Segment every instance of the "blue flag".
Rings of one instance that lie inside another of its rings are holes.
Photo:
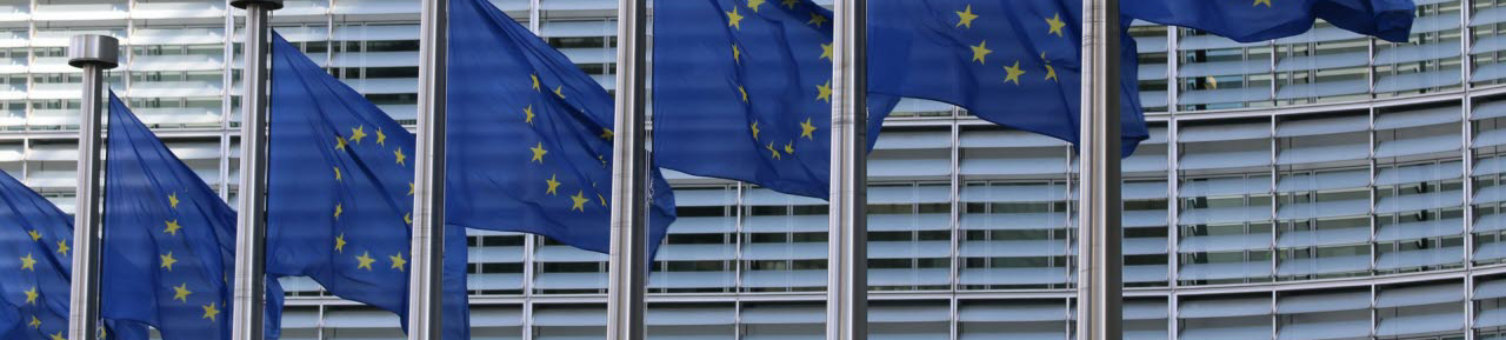
[[[1397,42],[1405,42],[1408,38],[1415,13],[1415,6],[1411,0],[1137,0],[1121,2],[1121,12],[1130,17],[1156,23],[1194,28],[1242,42],[1249,42],[1274,39],[1303,33],[1312,28],[1316,19],[1320,18],[1340,28]]]
[[[655,2],[654,38],[654,72],[655,156],[662,166],[691,174],[749,182],[781,192],[824,199],[828,197],[829,184],[833,38],[832,13],[808,0],[659,0]],[[869,148],[877,139],[880,124],[898,101],[898,96],[873,93],[869,99]]]
[[[8,174],[0,172],[0,223],[5,226],[0,228],[0,270],[0,339],[43,339],[66,338],[70,291],[72,243],[72,218],[47,200]],[[140,340],[148,339],[146,328],[138,324],[107,319],[102,330],[105,339]]]
[[[0,229],[0,311],[0,339],[50,339],[54,337],[66,337],[68,332],[69,284],[72,238],[71,217],[59,210],[51,203],[9,175],[0,174]]]
[[[557,50],[512,20],[487,0],[453,0],[450,15],[450,40],[448,80],[448,223],[467,227],[538,234],[581,249],[604,253],[609,252],[613,108],[613,97]],[[650,190],[653,198],[650,219],[649,250],[652,255],[674,217],[672,190],[655,169]]]
[[[917,0],[873,2],[869,10],[870,92],[929,99],[958,105],[985,120],[1009,127],[1042,134],[1074,143],[1078,143],[1081,99],[1081,1],[1045,0],[1020,1],[1016,0]],[[1138,96],[1137,54],[1133,39],[1125,34],[1119,37],[1122,43],[1121,87],[1123,155],[1128,156],[1148,134]],[[1129,20],[1121,22],[1128,29]]]
[[[323,70],[281,37],[274,34],[272,68],[268,222],[268,273],[281,276],[310,276],[332,294],[399,314],[407,325],[412,196],[414,136],[358,93]],[[446,228],[443,270],[444,339],[469,339],[469,316],[466,283],[467,250],[464,227]]]
[[[234,265],[236,213],[197,175],[165,146],[112,92],[110,97],[106,171],[104,230],[101,275],[101,318],[123,320],[153,326],[167,340],[228,339],[230,335],[233,266]],[[280,318],[282,292],[276,281],[268,279],[267,334],[275,338]]]

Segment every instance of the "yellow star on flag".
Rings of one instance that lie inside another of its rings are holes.
[[[167,254],[159,255],[160,261],[160,268],[163,268],[169,271],[173,271],[173,266],[178,260],[174,258],[173,254],[170,250]]]
[[[187,285],[188,284],[184,283],[179,286],[173,287],[174,291],[174,300],[178,300],[182,301],[186,303],[188,298],[192,293],[191,291],[187,289]]]
[[[820,14],[815,12],[811,12],[811,19],[806,24],[811,24],[819,28],[829,20],[826,17]]]
[[[741,54],[740,49],[736,44],[731,45],[735,63],[736,62],[740,64],[740,58]]]
[[[750,125],[750,127],[754,140],[758,140],[760,132],[761,132],[760,128],[758,126],[759,122],[755,121]]]
[[[334,177],[336,181],[342,181],[342,175],[340,169],[337,167],[332,167],[334,173]]]
[[[813,125],[811,118],[807,118],[807,120],[801,123],[802,132],[801,137],[804,137],[813,140],[813,132],[817,130],[817,127]]]
[[[742,86],[738,86],[738,89],[741,95],[742,101],[746,103],[747,101],[748,103],[748,95],[744,87]]]
[[[1253,5],[1251,6],[1258,6],[1263,4],[1267,7],[1269,8],[1273,6],[1272,4],[1272,0],[1255,0]]]
[[[833,56],[833,44],[820,44],[823,51],[821,55],[820,54],[820,59],[831,59]]]
[[[368,271],[372,270],[372,265],[375,261],[375,259],[369,256],[369,252],[365,252],[361,255],[356,257],[358,261],[357,269],[367,269]]]
[[[394,155],[396,163],[402,165],[406,165],[405,161],[407,157],[402,151],[401,147],[394,149]]]
[[[564,99],[567,97],[563,94],[562,90],[563,88],[561,84],[559,87],[558,85],[554,91],[554,92],[560,99]]]
[[[411,212],[407,212],[409,213],[405,213],[404,217],[403,217],[405,224],[412,225],[413,221],[411,217]]]
[[[171,194],[167,196],[171,208],[176,209],[180,202],[180,201],[176,195],[176,192]]]
[[[782,157],[780,153],[774,147],[774,142],[770,141],[765,148],[771,152],[771,157],[776,160],[778,160],[782,159]]]
[[[216,320],[217,316],[220,312],[215,303],[211,302],[210,304],[202,306],[204,312],[203,319],[207,319],[212,321],[212,322]]]
[[[570,197],[573,202],[572,210],[584,212],[584,204],[590,201],[584,195],[582,190],[575,195]]]
[[[349,139],[353,142],[358,144],[367,136],[364,130],[364,126],[358,126],[352,129],[352,133]]]
[[[342,233],[335,238],[335,245],[334,249],[338,252],[343,252],[343,248],[347,243],[344,238],[344,234]]]
[[[609,140],[609,141],[613,139],[615,135],[613,131],[611,129],[603,127],[603,133],[599,135],[599,137],[605,140]]]
[[[792,155],[794,152],[793,143],[792,141],[785,144],[784,149],[785,153],[790,154]]]
[[[337,135],[336,138],[337,146],[336,144],[336,149],[339,150],[345,150],[347,145],[347,140]]]
[[[34,315],[30,317],[32,319],[28,322],[28,326],[39,329],[41,325],[42,324],[40,319],[39,319]]]
[[[379,128],[376,131],[377,140],[377,144],[384,146],[385,146],[385,140],[387,137],[383,131]]]
[[[977,61],[981,64],[986,64],[986,56],[994,52],[986,48],[986,40],[979,43],[979,45],[971,46],[972,51],[973,55],[972,60]]]
[[[61,331],[58,332],[50,335],[49,336],[49,340],[67,340]]]
[[[413,182],[409,182],[411,183],[408,183],[409,191],[408,189],[407,195],[410,196],[414,195],[415,191],[415,185]]]
[[[602,207],[609,207],[608,203],[607,202],[603,196],[599,193],[597,195],[599,203],[600,203]]]
[[[738,12],[735,6],[731,12],[725,12],[728,18],[729,22],[728,26],[733,27],[740,30],[740,22],[745,18]]]
[[[165,228],[163,232],[167,234],[172,234],[170,235],[176,236],[176,234],[182,227],[178,224],[177,220],[169,220],[165,222]]]
[[[525,118],[525,123],[532,125],[535,114],[532,109],[532,104],[524,108]]]
[[[799,0],[782,0],[782,4],[788,8],[793,9],[794,9],[796,5],[797,5]]]
[[[748,7],[754,11],[754,12],[758,12],[759,11],[759,7],[764,4],[767,0],[748,0]]]
[[[32,286],[29,290],[23,291],[26,299],[25,304],[35,305],[37,300],[39,296],[39,292],[35,286]]]
[[[532,162],[543,163],[543,157],[549,152],[542,147],[542,143],[540,141],[536,146],[530,149],[533,155],[531,159]]]
[[[405,271],[405,266],[407,262],[403,257],[401,253],[399,253],[388,257],[392,264],[390,269],[396,269],[400,271]]]
[[[824,85],[818,85],[818,100],[822,100],[830,103],[832,93],[831,82],[829,79]]]
[[[540,91],[541,89],[540,82],[538,77],[535,73],[530,75],[532,82],[532,88],[536,91]]]
[[[1059,81],[1058,77],[1055,70],[1053,66],[1048,63],[1045,66],[1047,73],[1045,78],[1046,80]]]
[[[27,232],[33,241],[37,241],[41,239],[41,235],[38,231],[34,230],[30,230]]]
[[[58,247],[57,252],[66,256],[71,248],[68,245],[66,240],[62,240],[58,241],[57,246]]]
[[[1018,60],[1011,66],[1005,67],[1007,74],[1005,82],[1012,82],[1017,85],[1020,85],[1019,76],[1025,74],[1026,72],[1020,68]]]
[[[1054,17],[1045,19],[1049,27],[1048,34],[1055,34],[1059,36],[1064,36],[1063,28],[1065,27],[1066,23],[1061,20],[1058,12]]]
[[[343,203],[337,203],[337,204],[334,210],[333,216],[337,221],[339,218],[343,213]]]
[[[956,27],[965,27],[970,29],[973,21],[979,17],[979,16],[971,12],[971,5],[967,5],[964,11],[955,11],[959,18],[959,22],[957,23]]]
[[[552,195],[557,195],[557,188],[562,184],[557,181],[557,174],[546,180],[547,190],[546,188],[546,193]]]
[[[21,264],[21,268],[24,269],[35,271],[35,265],[37,262],[34,258],[31,253],[28,253],[27,256],[20,258]]]

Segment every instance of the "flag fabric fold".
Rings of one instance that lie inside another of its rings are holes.
[[[112,92],[110,96],[105,189],[104,231],[101,270],[101,311],[102,318],[135,322],[153,327],[167,340],[228,339],[231,331],[232,277],[234,266],[236,216],[234,211],[191,169],[165,146]],[[273,296],[267,306],[267,336],[275,338],[280,322],[281,296]],[[275,280],[267,280],[268,293],[280,295],[282,291]]]
[[[583,250],[606,253],[610,250],[611,173],[614,114],[613,97],[594,79],[553,48],[485,0],[451,0],[448,84],[447,222],[473,228],[538,234]],[[651,164],[649,255],[653,255],[675,215],[672,189]]]
[[[1050,136],[1076,144],[1079,140],[1081,93],[1081,1],[949,0],[875,1],[870,7],[869,85],[872,92],[940,101],[960,106],[980,118],[1000,125]],[[1134,41],[1127,33],[1118,37],[1122,45],[1120,77],[1123,155],[1128,156],[1148,134],[1138,94],[1138,60]],[[1121,23],[1128,29],[1129,21]]]
[[[1304,33],[1313,27],[1316,19],[1322,19],[1338,27],[1357,33],[1374,36],[1394,42],[1403,42],[1408,39],[1415,14],[1415,4],[1410,0],[1138,0],[1121,2],[1121,12],[1127,16],[1150,22],[1198,29],[1242,42],[1250,42],[1275,39]]]
[[[268,224],[268,273],[278,276],[309,276],[334,295],[398,314],[407,328],[412,211],[414,136],[364,97],[320,68],[280,35],[274,34],[272,68]],[[444,339],[469,339],[469,314],[465,276],[467,260],[465,228],[446,227],[443,272]]]
[[[829,189],[831,101],[835,87],[832,83],[833,33],[832,12],[807,0],[656,0],[654,11],[654,110],[655,158],[662,166],[694,175],[744,181],[789,194],[826,199]],[[897,103],[899,97],[870,91],[868,140],[870,149],[877,139],[881,122]]]

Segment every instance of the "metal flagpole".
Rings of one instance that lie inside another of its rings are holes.
[[[827,313],[827,340],[867,340],[867,278],[866,191],[867,161],[866,55],[867,37],[866,30],[867,0],[837,0],[834,5],[833,78],[832,119],[829,214]]]
[[[1082,112],[1079,148],[1081,168],[1079,172],[1082,185],[1080,190],[1078,280],[1078,339],[1089,340],[1121,339],[1122,316],[1121,199],[1120,194],[1121,172],[1120,39],[1120,24],[1118,0],[1083,0],[1082,81]]]
[[[442,301],[445,213],[445,177],[447,54],[449,0],[424,0],[421,9],[420,63],[416,153],[414,197],[414,224],[412,232],[410,297],[408,327],[408,340],[441,339],[443,335],[442,318]]]
[[[245,82],[242,103],[241,143],[242,147],[237,229],[232,318],[232,335],[235,340],[261,340],[263,336],[265,298],[266,216],[267,200],[269,101],[268,87],[270,66],[271,29],[269,23],[270,11],[282,8],[283,0],[231,0],[230,5],[246,10],[246,20],[243,42],[245,63],[243,69]]]
[[[75,218],[74,241],[70,293],[69,331],[71,339],[87,339],[98,332],[98,322],[100,304],[99,293],[100,245],[102,207],[101,150],[103,146],[101,135],[105,113],[103,98],[105,94],[104,70],[118,67],[118,39],[100,35],[78,35],[71,38],[68,53],[69,65],[83,69],[79,147],[80,162],[77,180],[78,186]]]
[[[613,149],[611,227],[608,335],[609,340],[645,340],[645,325],[646,307],[644,299],[647,273],[646,269],[648,182],[648,159],[646,147],[646,81],[645,77],[647,45],[647,0],[619,0],[617,74]]]

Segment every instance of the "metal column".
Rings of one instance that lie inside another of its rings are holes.
[[[866,54],[867,39],[866,30],[867,0],[837,0],[834,5],[833,78],[831,160],[830,174],[828,272],[826,336],[831,340],[867,340],[867,302],[866,191],[867,161]]]
[[[1082,77],[1082,114],[1079,146],[1081,165],[1080,213],[1079,223],[1077,339],[1090,340],[1120,339],[1122,318],[1121,198],[1120,193],[1121,180],[1120,47],[1120,27],[1118,0],[1083,0]]]
[[[270,11],[282,8],[283,0],[234,0],[229,4],[247,11],[243,45],[245,63],[243,69],[244,93],[242,97],[241,155],[237,230],[232,319],[232,335],[235,340],[259,340],[263,338],[265,295],[265,270],[267,222],[266,218],[268,169],[269,85],[271,32],[269,21]]]
[[[612,175],[611,238],[609,267],[608,340],[645,340],[646,305],[644,300],[647,271],[646,263],[648,184],[648,159],[646,147],[646,81],[645,77],[647,45],[647,0],[619,0],[618,43],[614,135]]]
[[[448,16],[449,0],[424,0],[421,8],[419,89],[414,187],[414,221],[412,236],[408,339],[413,340],[441,339],[443,335],[442,299],[445,222],[444,201],[446,129],[446,107]]]
[[[104,70],[118,67],[118,40],[112,37],[99,35],[78,35],[71,38],[68,53],[69,65],[83,69],[79,147],[80,163],[77,175],[77,197],[74,234],[74,252],[72,262],[69,313],[69,339],[87,339],[98,333],[98,322],[100,305],[99,286],[101,220],[103,189],[101,151],[103,147],[101,135],[105,114],[104,102],[105,90]]]

